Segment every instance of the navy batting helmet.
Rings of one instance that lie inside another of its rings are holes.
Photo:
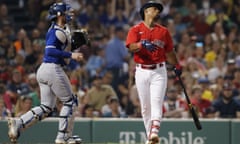
[[[140,10],[140,15],[143,20],[144,20],[144,10],[150,7],[156,7],[158,9],[160,10],[158,11],[162,12],[163,8],[163,5],[160,3],[158,3],[153,1],[149,1],[143,5]]]
[[[58,2],[60,3],[55,3],[51,6],[50,6],[48,18],[49,20],[53,20],[58,16],[65,15],[66,17],[66,21],[68,22],[72,19],[72,15],[70,13],[71,9],[72,10],[70,6],[70,5],[67,4],[62,2]]]

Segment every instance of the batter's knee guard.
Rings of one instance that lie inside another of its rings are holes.
[[[22,128],[26,128],[29,127],[38,121],[42,120],[43,119],[49,115],[49,114],[52,110],[51,108],[45,105],[41,104],[40,106],[33,108],[25,114],[20,117],[22,118],[20,118],[22,122]]]
[[[57,139],[61,138],[59,139],[64,138],[62,139],[68,138],[72,136],[73,125],[74,121],[73,110],[75,103],[74,105],[74,100],[72,97],[70,100],[64,103],[63,102],[63,106],[60,112],[59,119],[59,130],[57,138]]]

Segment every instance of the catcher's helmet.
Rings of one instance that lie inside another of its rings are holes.
[[[53,20],[58,16],[65,15],[66,17],[66,21],[68,22],[72,20],[71,10],[72,10],[71,6],[67,4],[62,2],[57,2],[59,3],[55,3],[51,6],[50,6],[48,18],[49,20]]]
[[[163,5],[160,3],[152,1],[150,1],[146,3],[141,7],[140,11],[140,15],[143,21],[144,19],[144,10],[150,7],[156,7],[156,8],[160,10],[158,11],[162,12],[163,8]]]

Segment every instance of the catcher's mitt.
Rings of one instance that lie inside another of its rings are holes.
[[[89,40],[87,31],[83,29],[78,29],[80,30],[75,30],[72,32],[71,43],[71,51],[73,51],[84,45],[88,45],[89,47],[90,43],[90,40]]]

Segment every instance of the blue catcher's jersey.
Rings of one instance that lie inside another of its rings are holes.
[[[57,25],[54,22],[49,29],[46,35],[46,44],[45,51],[44,55],[43,62],[48,63],[54,63],[62,65],[66,65],[64,58],[69,58],[71,57],[71,53],[66,51],[64,51],[68,44],[68,39],[65,31]],[[61,37],[61,39],[58,38]]]

